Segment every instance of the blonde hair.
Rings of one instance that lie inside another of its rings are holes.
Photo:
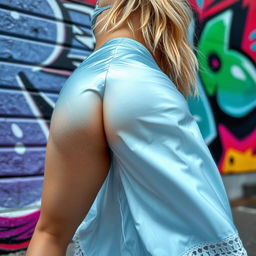
[[[191,7],[186,0],[114,0],[112,6],[108,14],[101,19],[97,21],[95,27],[104,19],[103,25],[97,33],[110,32],[119,28],[126,23],[134,34],[134,28],[131,19],[131,15],[134,11],[138,10],[140,14],[140,28],[147,47],[152,52],[157,63],[163,72],[167,74],[179,91],[183,94],[186,99],[189,96],[199,96],[199,92],[196,83],[196,74],[198,70],[198,62],[193,50],[189,44],[188,35],[189,25],[193,17],[193,12]],[[159,58],[156,58],[156,53],[158,53]],[[190,93],[193,88],[193,95]]]

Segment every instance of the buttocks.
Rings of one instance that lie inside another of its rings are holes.
[[[179,131],[184,127],[194,125],[194,119],[191,114],[186,99],[177,89],[170,79],[162,72],[152,59],[147,57],[147,55],[139,54],[132,51],[123,57],[119,52],[119,58],[115,58],[111,64],[107,74],[103,105],[104,111],[105,129],[108,140],[110,144],[123,140],[125,136],[140,141],[140,146],[149,144],[154,140],[161,142],[162,139],[166,139],[167,134],[172,135],[176,138],[182,135]]]

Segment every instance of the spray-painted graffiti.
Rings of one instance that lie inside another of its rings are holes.
[[[250,135],[245,138],[241,140],[237,140],[227,129],[224,125],[219,124],[219,132],[222,144],[223,150],[222,156],[218,166],[221,171],[222,169],[224,173],[229,173],[231,169],[233,173],[238,173],[242,171],[240,170],[249,171],[247,172],[253,171],[251,166],[256,166],[255,152],[252,151],[255,146],[256,136],[256,129]]]
[[[94,48],[95,42],[90,26],[90,17],[96,1],[82,1],[78,2],[50,0],[39,1],[29,0],[0,0],[0,129],[0,143],[1,147],[0,164],[0,255],[9,252],[22,250],[27,247],[40,214],[40,208],[44,167],[45,151],[48,135],[51,115],[59,93],[66,79],[72,72]]]
[[[196,33],[194,33],[192,38],[198,50],[196,53],[199,61],[200,67],[198,78],[198,83],[201,88],[201,98],[199,103],[191,100],[190,105],[193,112],[198,118],[199,125],[218,164],[219,169],[222,174],[256,172],[256,110],[256,20],[253,16],[256,12],[256,2],[248,0],[229,0],[225,1],[209,0],[200,1],[190,0],[190,2],[193,7],[195,15]]]

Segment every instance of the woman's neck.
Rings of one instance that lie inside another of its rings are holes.
[[[108,32],[100,34],[98,32],[101,28],[103,23],[99,23],[98,27],[95,28],[94,32],[96,40],[96,43],[95,50],[99,48],[101,46],[106,42],[113,38],[120,37],[128,37],[133,39],[141,43],[147,48],[145,41],[143,37],[142,32],[139,28],[139,23],[140,25],[139,19],[140,15],[137,14],[139,13],[134,12],[131,16],[131,21],[135,29],[134,33],[133,34],[127,24],[123,24],[125,25],[119,28],[119,29],[112,32]],[[102,14],[103,18],[105,14],[107,16],[110,9],[107,9],[99,15],[100,19]],[[149,49],[148,50],[151,52]]]

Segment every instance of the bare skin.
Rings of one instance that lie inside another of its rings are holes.
[[[101,28],[104,23],[104,20],[96,27],[94,32],[96,39],[96,45],[94,50],[96,50],[106,42],[113,38],[120,37],[127,37],[135,40],[143,44],[151,53],[153,56],[153,54],[148,47],[147,47],[141,31],[139,28],[140,23],[139,16],[137,11],[136,11],[131,15],[132,25],[133,23],[135,29],[134,34],[132,32],[126,24],[114,32],[108,33],[99,34],[98,32]],[[110,4],[112,5],[115,0],[101,0],[99,4],[99,7],[105,6]],[[106,9],[97,17],[99,20],[103,17],[107,16],[110,9]]]
[[[41,207],[41,213],[25,256],[43,256],[47,255],[56,256],[65,256],[68,244],[70,243],[75,231],[89,210],[94,200],[108,173],[111,161],[109,153],[103,125],[103,115],[101,99],[95,94],[88,92],[88,96],[93,102],[92,110],[84,114],[88,116],[86,124],[79,127],[79,133],[68,133],[64,138],[58,135],[62,130],[58,130],[60,126],[58,115],[58,108],[53,112],[48,140],[46,150],[44,178]],[[141,32],[137,30],[134,37],[129,28],[124,26],[115,32],[101,35],[98,35],[96,30],[96,49],[109,40],[116,37],[129,37],[140,42],[145,45]],[[113,0],[101,0],[101,6],[111,4]],[[138,19],[134,15],[134,24],[139,24]],[[108,10],[106,10],[99,15],[107,15]],[[76,145],[74,148],[69,145]]]
[[[68,124],[69,129],[62,128],[61,116],[64,111],[59,108],[55,109],[52,116],[46,152],[44,178],[41,208],[41,213],[27,251],[26,256],[43,256],[47,255],[56,256],[64,256],[68,245],[71,241],[76,229],[86,215],[96,196],[108,173],[110,166],[110,157],[104,131],[103,124],[102,102],[100,98],[97,94],[88,91],[83,97],[85,102],[90,102],[90,107],[82,113],[85,118],[84,122],[79,122],[79,124]],[[64,114],[67,121],[63,125],[73,118],[68,114]]]

